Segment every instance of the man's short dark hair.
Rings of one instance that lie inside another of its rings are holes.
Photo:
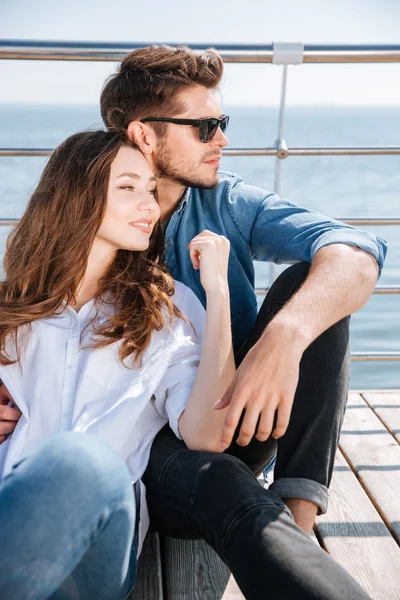
[[[107,80],[102,91],[100,101],[102,119],[107,127],[125,131],[131,121],[147,117],[173,116],[184,112],[185,107],[179,97],[179,93],[197,85],[203,86],[209,89],[217,88],[221,80],[223,72],[223,62],[221,56],[212,48],[200,53],[196,52],[185,46],[172,47],[165,45],[158,46],[154,45],[138,49],[130,53],[122,60],[116,73]],[[165,124],[153,124],[159,128],[165,130]]]

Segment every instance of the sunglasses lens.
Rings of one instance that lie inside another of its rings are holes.
[[[222,132],[224,133],[226,130],[228,126],[229,120],[229,116],[225,116],[221,121],[220,126]]]
[[[212,140],[218,128],[218,123],[214,118],[209,120],[205,120],[201,122],[200,131],[200,138],[201,142],[206,143]]]
[[[213,139],[219,127],[220,127],[222,132],[226,131],[229,121],[229,117],[227,116],[220,120],[212,118],[208,119],[202,121],[200,127],[200,138],[201,142],[206,143]]]

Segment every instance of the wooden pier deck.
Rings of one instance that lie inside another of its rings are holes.
[[[315,529],[316,541],[351,573],[374,600],[400,600],[400,391],[376,391],[350,392],[330,492],[331,497],[329,509],[326,515],[318,517]],[[243,600],[243,596],[227,568],[211,548],[201,541],[190,542],[160,537],[150,533],[139,563],[138,582],[129,600]],[[268,582],[266,582],[266,599],[268,596]]]

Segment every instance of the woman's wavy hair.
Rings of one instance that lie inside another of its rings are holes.
[[[17,331],[19,327],[61,311],[63,302],[72,302],[85,273],[91,248],[105,213],[111,164],[121,146],[133,144],[119,132],[98,130],[74,134],[56,148],[46,166],[22,218],[8,237],[4,260],[5,280],[0,283],[0,364],[7,365],[21,360]],[[175,316],[184,317],[171,299],[174,289],[174,282],[163,263],[164,240],[158,223],[152,235],[149,249],[145,251],[119,250],[100,283],[95,302],[111,300],[114,308],[113,314],[93,330],[95,334],[94,348],[103,347],[121,339],[120,354],[121,362],[131,354],[139,365],[143,354],[149,344],[152,332],[170,324]],[[14,340],[17,360],[12,360],[6,353],[6,342],[9,335]]]

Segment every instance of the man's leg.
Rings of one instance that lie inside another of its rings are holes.
[[[143,478],[147,491],[151,528],[165,535],[186,539],[204,538],[229,567],[247,600],[259,600],[266,597],[270,600],[355,600],[369,598],[357,584],[331,557],[320,548],[295,524],[289,511],[280,498],[272,491],[264,489],[243,462],[225,453],[199,452],[188,450],[183,442],[176,438],[167,425],[158,435],[153,443],[149,465]]]
[[[131,550],[135,521],[135,500],[128,470],[120,457],[98,438],[87,434],[69,432],[54,437],[43,443],[36,452],[16,466],[0,486],[0,596],[3,600],[77,598],[84,600],[123,600],[135,580],[136,560]]]
[[[272,488],[289,506],[297,523],[306,531],[310,532],[317,511],[326,512],[329,486],[347,399],[350,367],[349,338],[349,317],[333,326],[316,339],[305,352],[301,361],[299,382],[296,392],[289,425],[286,434],[279,440],[274,482]],[[273,317],[299,288],[305,279],[309,269],[309,263],[300,263],[289,268],[277,278],[264,301],[251,334],[237,356],[237,364],[241,362],[249,350],[258,340]],[[228,452],[241,459],[256,475],[270,461],[277,443],[271,438],[263,443],[254,438],[247,447],[239,447],[235,441],[238,436],[240,424]]]

